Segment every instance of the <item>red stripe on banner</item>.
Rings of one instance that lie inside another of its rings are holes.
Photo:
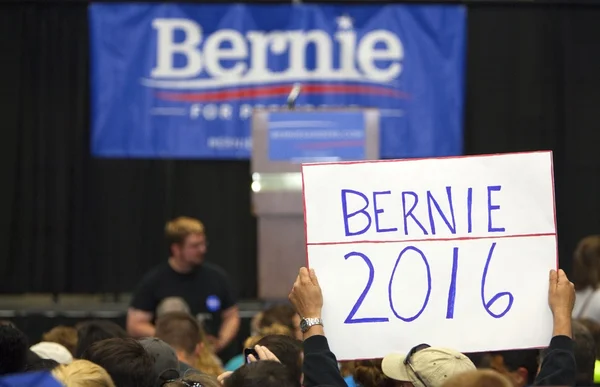
[[[286,96],[290,93],[291,85],[284,85],[282,86],[274,86],[252,87],[229,90],[198,92],[156,92],[157,98],[170,101],[187,102],[221,102],[240,99],[247,99],[262,98],[278,96]],[[378,86],[344,85],[334,84],[320,84],[318,85],[304,85],[302,88],[302,94],[355,94],[384,96],[402,99],[409,98],[408,94],[400,91]]]
[[[493,235],[477,237],[459,237],[443,238],[421,239],[399,240],[368,240],[350,241],[328,242],[308,242],[307,245],[332,245],[355,244],[371,244],[394,243],[405,243],[428,242],[460,241],[477,240],[494,239],[517,238],[542,237],[545,236],[556,236],[556,233],[536,233],[532,234],[525,234],[503,235]]]

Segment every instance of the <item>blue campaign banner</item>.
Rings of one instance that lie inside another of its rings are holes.
[[[360,160],[365,160],[366,135],[365,130],[364,114],[360,112],[306,112],[282,113],[274,112],[269,114],[268,121],[268,141],[269,160],[274,161],[287,161],[292,163]]]
[[[250,117],[253,107],[283,107],[294,84],[301,83],[302,91],[297,101],[297,107],[374,107],[380,109],[380,153],[383,158],[442,156],[462,153],[462,128],[466,9],[457,5],[365,5],[358,6],[311,4],[284,5],[136,4],[92,4],[89,9],[91,52],[92,153],[99,157],[183,158],[249,158],[251,150]]]

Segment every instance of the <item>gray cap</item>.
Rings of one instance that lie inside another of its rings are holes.
[[[139,341],[144,348],[154,359],[154,371],[156,378],[155,386],[160,386],[167,381],[176,379],[180,377],[179,368],[179,362],[176,354],[172,347],[163,341],[157,338],[144,338],[139,340]]]

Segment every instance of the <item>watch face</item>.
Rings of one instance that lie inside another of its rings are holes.
[[[300,327],[303,332],[309,328],[307,320],[303,319],[302,319],[300,323]]]

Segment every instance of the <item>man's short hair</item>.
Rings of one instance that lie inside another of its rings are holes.
[[[190,313],[190,309],[188,304],[183,298],[179,297],[167,297],[161,301],[158,305],[156,309],[156,317],[159,318],[164,315],[168,313],[177,312],[181,312]]]
[[[183,244],[187,236],[193,234],[204,234],[205,230],[204,225],[199,220],[188,217],[178,217],[166,223],[165,228],[165,235],[168,246],[170,248],[172,244]]]
[[[19,330],[13,326],[7,325],[0,325],[0,375],[23,372],[27,364],[28,344],[26,336]]]
[[[493,356],[501,356],[503,359],[503,363],[507,370],[511,372],[516,372],[519,368],[523,368],[528,371],[527,380],[527,384],[530,385],[534,383],[538,368],[539,350],[535,349],[526,349],[524,350],[519,350],[499,351],[490,353]]]
[[[572,331],[574,343],[574,353],[577,371],[576,376],[576,385],[581,386],[589,386],[593,385],[594,373],[596,357],[596,349],[594,339],[588,329],[582,324],[576,321],[573,321],[572,326]]]
[[[272,387],[299,387],[299,380],[293,380],[290,375],[286,366],[280,363],[273,361],[258,361],[253,363],[247,364],[236,370],[230,377],[225,380],[224,387],[244,387],[249,386]]]
[[[131,387],[150,386],[154,385],[154,362],[151,356],[137,340],[130,338],[112,338],[96,342],[86,349],[82,356],[83,359],[88,360],[104,368],[110,375],[116,386],[123,387]]]
[[[94,320],[81,323],[78,327],[78,342],[76,348],[74,358],[80,358],[86,349],[96,342],[112,338],[126,338],[128,336],[125,330],[114,322],[106,320]]]
[[[505,376],[493,370],[477,370],[475,371],[470,371],[458,374],[450,378],[444,383],[443,387],[512,387],[513,385],[511,381]]]
[[[203,332],[197,320],[189,314],[184,312],[172,312],[163,315],[157,320],[155,336],[168,344],[172,347],[190,354],[194,353],[197,345],[203,340]]]
[[[303,348],[301,342],[288,336],[280,335],[270,335],[264,337],[256,344],[267,348],[280,360],[281,364],[285,365],[292,379],[300,383],[302,372],[302,356]]]

